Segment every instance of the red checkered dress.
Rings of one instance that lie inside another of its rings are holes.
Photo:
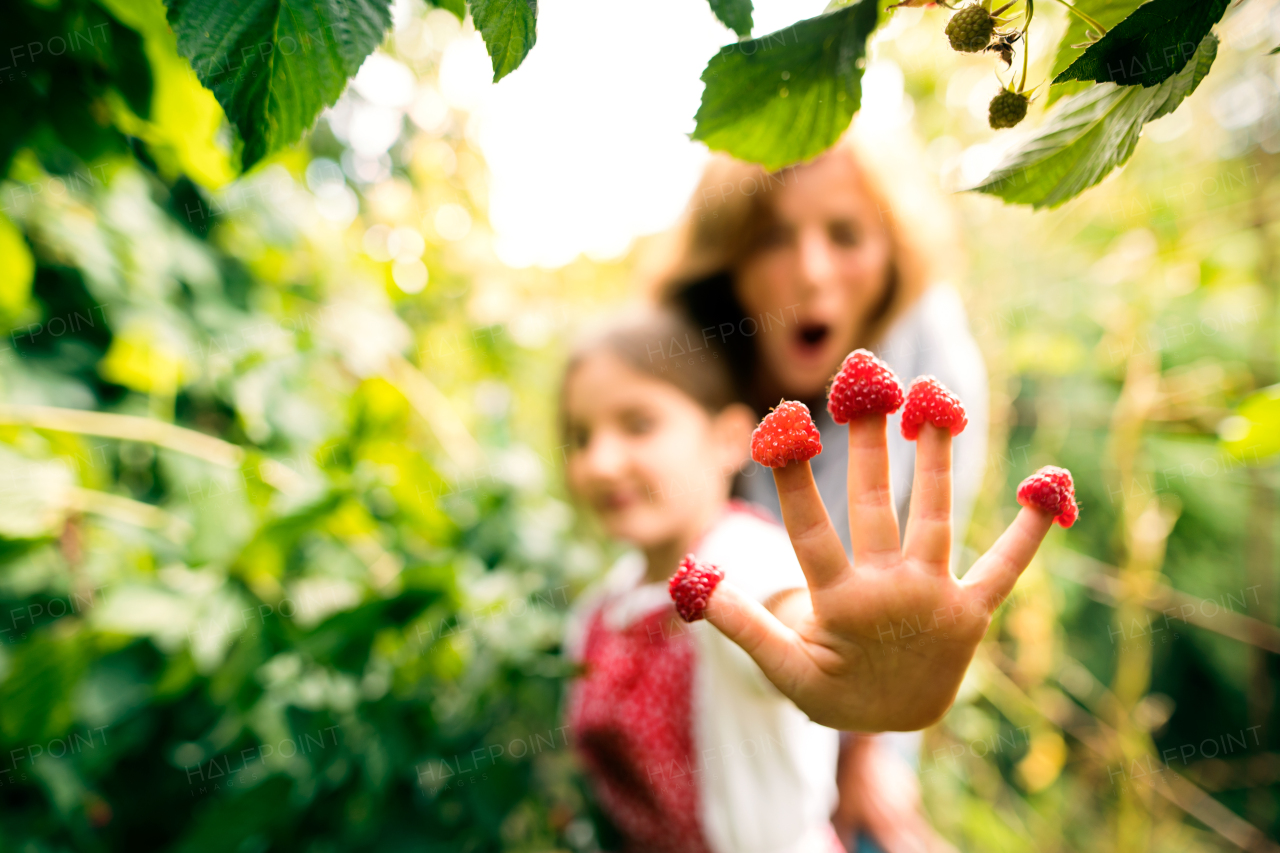
[[[583,650],[585,673],[571,691],[568,723],[577,747],[592,776],[599,801],[626,840],[626,853],[711,853],[700,824],[699,796],[692,730],[692,691],[695,655],[693,637],[670,606],[652,612],[620,632],[605,627],[601,607],[590,617]]]

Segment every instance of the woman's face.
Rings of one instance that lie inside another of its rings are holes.
[[[890,236],[876,205],[867,192],[853,163],[845,156],[827,155],[789,175],[785,185],[770,191],[775,221],[735,274],[736,295],[746,313],[760,322],[755,346],[767,374],[788,398],[811,399],[820,396],[845,355],[851,350],[871,311],[879,304],[887,288],[891,254]]]

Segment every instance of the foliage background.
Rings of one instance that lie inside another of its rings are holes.
[[[462,113],[429,105],[442,49],[460,29],[448,12],[415,7],[382,50],[413,71],[418,98],[382,157],[355,156],[352,116],[378,96],[353,87],[302,144],[241,178],[223,114],[178,55],[158,0],[15,4],[13,46],[70,38],[75,50],[11,53],[0,91],[0,309],[7,331],[0,355],[0,843],[2,850],[471,850],[594,849],[607,829],[594,826],[556,714],[566,668],[556,654],[562,611],[611,553],[576,520],[562,493],[552,404],[564,334],[626,294],[632,258],[515,270],[498,263],[486,219],[487,175]],[[1276,722],[1277,406],[1277,218],[1280,135],[1276,3],[1251,0],[1228,15],[1214,72],[1179,112],[1155,124],[1124,171],[1057,211],[1036,213],[960,194],[972,268],[962,287],[992,375],[995,450],[969,544],[978,553],[1011,518],[1015,483],[1046,461],[1072,468],[1083,503],[1081,523],[1052,538],[1000,615],[954,711],[927,735],[920,762],[928,809],[939,830],[962,850],[1265,850],[1280,829]],[[990,70],[940,49],[937,14],[906,10],[875,38],[871,56],[900,68],[929,169],[953,189],[999,156],[984,120]]]

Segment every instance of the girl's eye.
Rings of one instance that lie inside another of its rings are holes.
[[[778,248],[787,245],[791,239],[792,229],[784,224],[776,223],[771,225],[762,232],[759,238],[759,248],[764,249]]]
[[[590,435],[587,429],[580,427],[571,427],[569,430],[568,440],[571,448],[575,450],[583,450],[588,444],[590,439]]]
[[[643,414],[633,414],[624,418],[622,425],[627,435],[640,436],[651,433],[656,426],[656,419],[650,416]]]
[[[832,242],[838,245],[848,247],[857,245],[859,241],[859,231],[857,225],[850,221],[842,220],[830,223],[828,227],[829,235]]]

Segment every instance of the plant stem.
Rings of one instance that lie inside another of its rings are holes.
[[[1028,42],[1030,25],[1034,12],[1034,0],[1026,0],[1026,19],[1024,24],[1022,36],[1023,46],[1023,64],[1022,73],[1018,88],[1019,95],[1024,91],[1028,70],[1029,46]]]
[[[1098,33],[1099,37],[1106,35],[1107,29],[1090,16],[1064,0],[1057,0],[1073,14],[1077,16]]]
[[[152,444],[199,458],[223,467],[236,468],[244,461],[244,451],[240,447],[204,433],[176,426],[167,422],[146,417],[35,405],[0,404],[0,424],[27,426],[36,429],[91,435]]]

